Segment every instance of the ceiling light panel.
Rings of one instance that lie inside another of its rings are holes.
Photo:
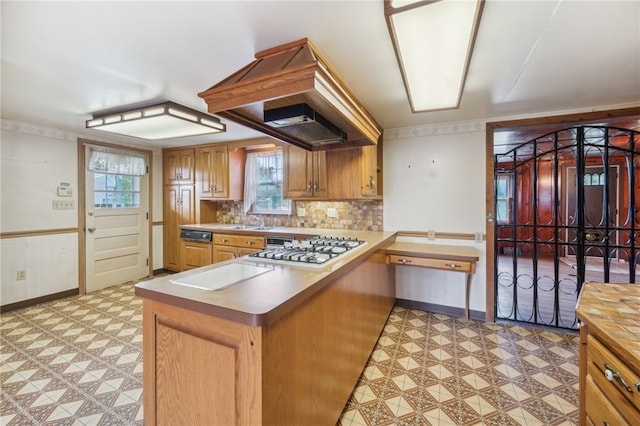
[[[226,126],[217,118],[171,102],[162,104],[95,117],[85,123],[87,128],[149,140],[155,140],[177,138],[223,132],[226,131]]]
[[[412,110],[416,112],[458,108],[483,4],[482,0],[445,0],[437,1],[385,0],[385,14]]]

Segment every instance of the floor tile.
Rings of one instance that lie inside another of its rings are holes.
[[[487,425],[558,424],[575,425],[578,421],[578,336],[514,326],[472,321],[395,306],[338,424],[348,426],[395,425]],[[125,284],[90,294],[48,303],[8,313],[0,317],[0,376],[1,394],[0,425],[46,424],[93,425],[143,425],[142,390],[142,323],[141,300],[135,296],[132,284]]]

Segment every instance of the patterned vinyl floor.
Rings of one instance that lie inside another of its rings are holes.
[[[560,425],[578,424],[578,337],[571,335],[462,319],[415,310],[395,307],[364,371],[339,421],[339,425]],[[87,295],[69,298],[3,314],[0,318],[0,380],[1,390],[0,425],[143,425],[142,399],[141,302],[134,294],[132,284],[125,284]]]

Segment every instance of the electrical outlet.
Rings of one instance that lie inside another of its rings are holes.
[[[431,230],[428,230],[427,233],[427,238],[430,240],[435,240],[435,231]]]
[[[26,280],[27,278],[27,271],[23,269],[24,270],[17,270],[16,277],[17,280]]]
[[[327,211],[327,217],[330,218],[336,218],[337,214],[337,212],[335,208],[328,208]]]
[[[297,208],[297,216],[301,217],[305,217],[306,215],[306,209],[302,207],[298,207],[300,208]]]
[[[75,208],[75,204],[74,200],[53,200],[52,202],[52,206],[54,210],[72,210]]]
[[[484,235],[483,232],[475,232],[475,242],[478,243],[483,243],[484,239]]]

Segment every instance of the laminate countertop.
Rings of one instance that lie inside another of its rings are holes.
[[[631,365],[640,366],[640,284],[589,283],[585,283],[581,292],[576,311],[577,317],[589,327],[599,331],[598,335],[606,339],[606,344],[617,352]]]
[[[395,240],[395,232],[359,231],[310,228],[293,228],[279,227],[276,234],[315,235],[356,238],[366,243],[348,251],[326,265],[311,266],[292,263],[263,262],[259,259],[245,256],[227,261],[142,282],[136,284],[135,291],[137,296],[245,324],[256,326],[266,325],[276,320],[306,301],[339,277],[376,253],[381,253],[380,261],[385,262],[384,249]],[[198,279],[197,275],[231,264],[240,264],[252,266],[260,265],[269,269],[268,272],[255,275],[218,290],[208,290],[174,283]],[[221,230],[216,224],[184,226],[189,229],[206,230]],[[254,229],[245,231],[254,233]],[[266,233],[275,233],[269,229]]]

